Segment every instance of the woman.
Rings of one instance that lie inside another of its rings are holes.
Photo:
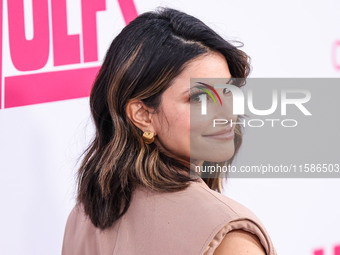
[[[91,112],[96,128],[96,136],[87,150],[78,174],[78,189],[77,204],[71,212],[66,225],[62,255],[75,254],[207,254],[237,254],[272,255],[276,253],[270,238],[260,220],[247,208],[220,193],[222,188],[220,175],[204,178],[196,169],[206,163],[230,165],[241,144],[242,135],[240,126],[227,127],[221,140],[211,135],[217,131],[208,124],[212,115],[199,115],[203,90],[195,86],[199,84],[212,88],[206,81],[190,87],[190,78],[223,78],[227,83],[233,77],[246,78],[249,73],[248,55],[229,43],[198,19],[177,10],[169,8],[160,8],[155,11],[143,13],[129,23],[113,41],[107,53],[90,95]],[[223,107],[213,108],[209,99],[208,111],[214,111],[213,115],[237,121],[238,117],[231,114],[231,92],[222,88],[216,88]],[[214,147],[214,153],[206,153]]]

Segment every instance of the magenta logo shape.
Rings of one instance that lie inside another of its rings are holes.
[[[77,98],[88,97],[94,80],[100,66],[77,68],[71,68],[63,70],[42,71],[48,60],[52,56],[54,68],[74,64],[79,64],[98,61],[98,47],[97,24],[96,16],[98,12],[106,11],[106,0],[93,1],[89,0],[81,0],[81,34],[68,35],[66,0],[56,1],[32,1],[33,37],[28,40],[25,36],[24,1],[20,0],[7,1],[7,10],[2,10],[4,1],[0,0],[0,54],[2,58],[3,47],[2,43],[4,39],[8,41],[12,65],[19,71],[20,75],[6,76],[0,62],[0,107],[8,108]],[[118,0],[120,10],[126,24],[138,16],[136,8],[133,0]],[[7,11],[8,23],[8,34],[2,39],[3,19],[3,11]],[[37,73],[26,73],[37,69]],[[53,49],[49,48],[52,41]]]

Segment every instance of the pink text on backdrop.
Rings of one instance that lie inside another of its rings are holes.
[[[331,255],[340,255],[340,245],[335,245],[333,248],[333,254],[328,254]],[[317,249],[313,251],[313,255],[329,255],[324,253],[324,249]]]
[[[51,10],[52,32],[49,31],[49,22],[48,1],[32,0],[33,34],[33,39],[27,40],[25,34],[24,11],[23,0],[10,0],[7,4],[10,55],[14,67],[23,73],[21,75],[4,78],[5,94],[4,92],[5,104],[5,108],[21,106],[89,96],[91,86],[99,67],[75,69],[65,71],[45,72],[27,75],[25,71],[41,70],[45,65],[51,53],[53,56],[53,66],[59,66],[80,63],[82,55],[84,62],[91,62],[98,61],[98,48],[96,12],[106,10],[105,0],[81,0],[82,26],[82,36],[78,35],[67,35],[67,28],[66,0],[51,0]],[[119,5],[126,24],[137,16],[137,12],[133,0],[119,0]],[[53,47],[52,52],[49,52],[49,46],[51,40]],[[80,39],[83,45],[83,51],[80,53]],[[1,106],[1,93],[0,95],[0,108]],[[3,5],[1,0],[1,9]]]
[[[332,60],[334,68],[338,71],[340,71],[340,56],[339,58],[340,54],[340,40],[336,40],[333,45],[332,50]]]
[[[1,58],[0,63],[0,110],[2,107],[2,37],[3,19],[3,2],[4,1],[0,0],[0,60]]]

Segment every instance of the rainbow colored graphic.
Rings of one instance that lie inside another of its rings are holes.
[[[207,87],[213,91],[215,93],[219,100],[222,107],[222,102],[217,92],[214,88],[213,86],[206,84],[202,82],[196,82],[203,85]],[[213,100],[216,105],[216,101],[213,95],[207,90],[203,88],[198,88],[206,92]]]

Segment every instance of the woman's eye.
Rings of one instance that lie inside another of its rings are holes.
[[[224,94],[227,94],[231,92],[231,90],[227,88],[224,88],[223,91]]]
[[[201,102],[201,96],[199,96],[205,93],[196,93],[192,95],[190,95],[190,102]]]
[[[203,92],[192,93],[194,94],[190,95],[190,102],[201,102],[202,100],[202,96],[206,96],[208,101],[212,99],[211,98],[207,93],[202,91]],[[223,91],[224,94],[228,94],[232,91],[230,89],[226,88],[224,88]]]
[[[190,102],[201,102],[201,99],[203,95],[207,95],[207,93],[203,92],[198,92],[200,93],[195,93],[191,95],[190,96]]]

